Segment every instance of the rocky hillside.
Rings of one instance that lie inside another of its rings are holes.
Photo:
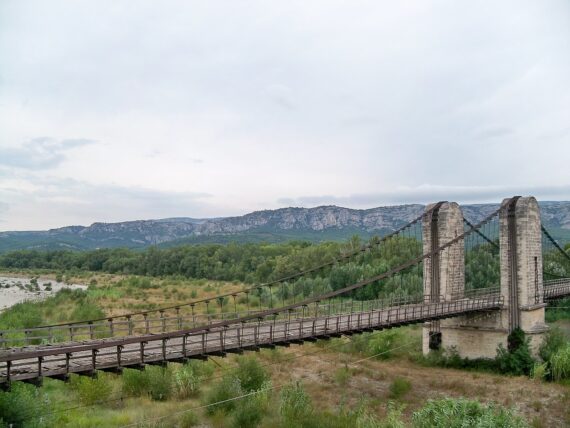
[[[44,231],[18,232],[0,232],[0,251],[19,249],[48,249],[59,248],[84,249],[122,247],[139,248],[151,245],[167,246],[188,243],[243,241],[262,241],[276,242],[294,239],[317,241],[332,239],[345,239],[355,234],[365,237],[390,232],[418,216],[424,209],[424,205],[400,205],[361,210],[332,206],[324,206],[313,208],[286,208],[253,212],[244,216],[208,219],[178,218],[133,221],[114,223],[95,223],[90,226],[72,226]],[[541,202],[543,223],[561,240],[570,240],[570,202]],[[483,218],[498,206],[493,204],[463,205],[464,216],[475,222]]]

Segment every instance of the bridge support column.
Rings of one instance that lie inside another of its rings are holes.
[[[426,301],[436,302],[443,300],[456,300],[463,297],[465,280],[464,247],[463,239],[442,251],[424,260],[424,294]],[[427,210],[432,213],[423,219],[423,250],[424,254],[433,252],[439,247],[454,239],[463,233],[463,216],[457,203],[441,202],[427,206]],[[448,326],[453,324],[453,320],[442,320],[425,323],[423,330],[423,352],[427,353],[431,350],[436,350],[449,345]]]
[[[536,355],[544,334],[548,329],[545,323],[545,305],[543,301],[543,272],[541,225],[539,205],[534,197],[515,197],[501,213],[500,222],[501,294],[506,302],[503,311],[503,327],[509,333],[514,329],[518,327],[522,329],[530,340],[531,349]],[[505,338],[504,345],[508,345]]]

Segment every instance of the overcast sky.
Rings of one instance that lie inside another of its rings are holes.
[[[460,202],[495,202],[514,194],[533,195],[543,200],[570,199],[570,4],[569,0],[457,1],[284,1],[152,1],[0,0],[0,230],[39,229],[74,224],[181,216],[198,217],[238,215],[255,210],[281,207],[332,204],[361,208],[400,203],[452,200]]]

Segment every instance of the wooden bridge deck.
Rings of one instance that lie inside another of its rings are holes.
[[[173,331],[157,334],[130,336],[78,342],[15,348],[0,351],[0,385],[8,386],[12,380],[38,382],[44,377],[65,379],[72,373],[92,375],[96,370],[119,371],[127,367],[140,368],[147,364],[163,364],[170,361],[181,362],[191,358],[203,359],[210,355],[222,356],[228,353],[240,353],[244,350],[256,350],[262,347],[271,347],[319,339],[389,328],[481,311],[500,309],[504,301],[498,294],[460,300],[406,305],[354,313],[286,320],[263,321],[233,324],[213,325],[206,329],[202,328]]]

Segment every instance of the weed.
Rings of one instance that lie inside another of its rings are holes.
[[[410,391],[412,386],[409,380],[403,378],[397,377],[391,384],[389,390],[389,397],[392,399],[400,399]]]

